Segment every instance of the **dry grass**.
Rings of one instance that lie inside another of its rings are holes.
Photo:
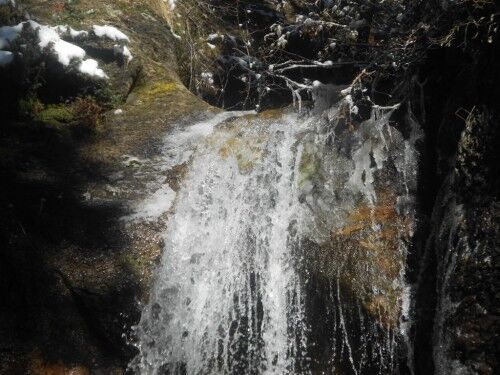
[[[99,105],[95,99],[91,97],[80,97],[73,102],[71,106],[74,117],[80,124],[84,126],[92,129],[96,129],[100,123],[101,118],[104,111],[105,111],[103,107]]]

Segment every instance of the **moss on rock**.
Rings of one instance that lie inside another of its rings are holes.
[[[136,90],[135,94],[139,100],[143,100],[147,101],[155,99],[162,96],[172,94],[174,91],[183,89],[183,86],[176,82],[155,82],[153,84],[141,87]]]
[[[69,123],[75,119],[72,109],[68,105],[62,104],[56,104],[54,105],[49,105],[38,113],[35,117],[35,121],[36,120],[48,125],[56,126],[64,124]]]

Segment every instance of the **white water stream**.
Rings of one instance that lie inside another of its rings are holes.
[[[336,107],[320,115],[303,117],[291,113],[265,117],[248,113],[225,113],[170,134],[165,141],[164,168],[187,162],[188,172],[175,199],[170,188],[165,198],[158,192],[144,204],[144,211],[151,211],[155,199],[161,208],[163,198],[175,205],[164,236],[164,251],[149,302],[136,329],[140,353],[131,366],[140,374],[313,374],[317,345],[311,331],[316,322],[311,321],[307,296],[309,278],[315,271],[303,266],[309,257],[302,244],[306,238],[319,244],[329,240],[331,231],[344,225],[347,216],[361,201],[373,208],[377,198],[373,175],[382,170],[389,159],[394,170],[395,192],[408,198],[408,185],[413,184],[408,176],[414,156],[407,149],[411,146],[398,131],[388,126],[388,115],[375,114],[354,133],[350,131],[339,137]],[[401,328],[390,328],[386,337],[376,334],[384,324],[374,323],[361,333],[364,347],[354,347],[347,329],[352,319],[344,315],[353,309],[342,308],[339,286],[341,280],[338,276],[331,285],[332,290],[324,296],[329,311],[335,314],[334,332],[322,332],[333,336],[321,354],[332,367],[324,373],[334,373],[333,366],[344,367],[356,374],[363,373],[364,361],[374,360],[381,373],[386,373],[387,361],[393,361],[393,343]],[[404,290],[404,265],[392,281],[395,290]],[[376,344],[377,355],[368,354],[368,340],[390,340]],[[378,231],[377,223],[371,222],[369,231]],[[340,331],[341,343],[337,343],[335,329]],[[403,305],[403,292],[396,302]]]

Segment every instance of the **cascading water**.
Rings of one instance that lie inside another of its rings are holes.
[[[166,166],[175,165],[175,155],[182,155],[177,162],[189,162],[188,173],[175,200],[175,207],[164,236],[164,252],[149,302],[136,329],[140,353],[130,367],[142,374],[225,374],[392,373],[397,367],[397,358],[404,339],[405,297],[408,289],[404,281],[406,249],[405,238],[411,235],[412,217],[411,197],[415,172],[414,144],[389,125],[390,111],[374,111],[372,118],[355,129],[341,118],[342,106],[335,106],[320,114],[303,117],[292,113],[259,115],[246,113],[225,113],[170,135],[165,144]]]

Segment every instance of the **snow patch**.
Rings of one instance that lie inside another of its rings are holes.
[[[108,77],[103,70],[98,67],[98,63],[96,60],[90,59],[85,59],[87,60],[83,60],[79,65],[78,68],[80,72],[94,77],[103,78],[108,78]]]
[[[43,49],[51,46],[56,55],[59,62],[64,66],[68,66],[73,59],[83,59],[86,54],[85,50],[75,45],[61,39],[58,33],[53,29],[49,27],[40,25],[32,21],[32,27],[36,30],[38,30],[39,44],[40,48]]]
[[[129,42],[130,40],[127,35],[126,35],[115,27],[107,25],[101,26],[97,25],[93,25],[93,31],[96,36],[100,38],[106,38],[110,39],[114,41],[120,41]]]
[[[81,37],[87,37],[89,32],[81,30],[76,30],[71,27],[67,25],[58,25],[54,27],[51,28],[55,31],[60,35],[67,35],[74,39]]]

